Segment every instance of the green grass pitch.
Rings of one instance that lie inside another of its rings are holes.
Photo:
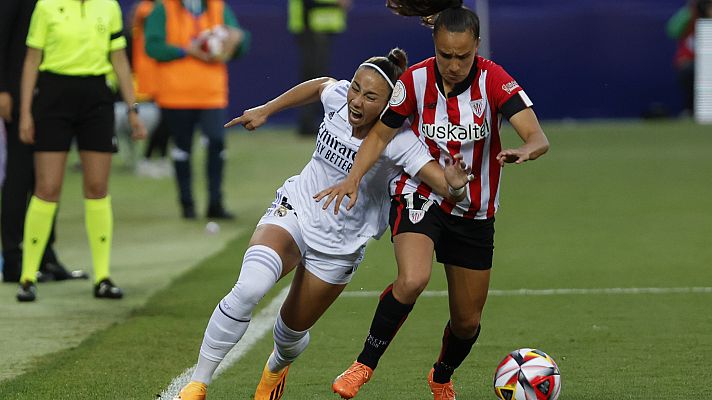
[[[298,172],[313,150],[313,144],[283,129],[248,134],[241,131],[229,138],[228,203],[239,215],[238,222],[223,225],[219,235],[204,234],[205,220],[191,223],[179,220],[172,181],[143,181],[117,169],[111,181],[116,218],[113,276],[128,291],[126,300],[114,303],[91,299],[89,282],[40,284],[37,304],[16,304],[13,285],[0,285],[0,399],[153,399],[181,372],[195,363],[204,327],[216,302],[233,286],[249,235],[281,181]],[[712,158],[712,129],[687,122],[548,123],[543,126],[551,142],[551,152],[535,162],[505,167],[498,217],[492,289],[712,288]],[[712,291],[674,293],[564,294],[541,296],[491,296],[484,311],[482,334],[471,355],[453,376],[459,399],[494,399],[491,380],[497,364],[509,351],[522,347],[537,347],[549,353],[560,365],[563,384],[561,399],[678,399],[705,398],[712,371],[707,363],[712,355]],[[374,297],[342,296],[312,330],[311,345],[290,371],[284,399],[337,399],[330,389],[331,380],[351,363],[360,350],[377,301]],[[430,399],[425,377],[439,351],[442,329],[447,320],[447,299],[441,296],[421,297],[373,377],[358,396],[363,399]],[[209,399],[251,399],[272,344],[269,333],[210,385]],[[79,175],[68,172],[59,217],[59,248],[66,263],[88,265],[89,255],[84,234]],[[366,257],[348,291],[380,291],[396,276],[391,246],[386,238],[370,244]],[[428,291],[446,290],[442,267],[436,263]],[[516,145],[519,139],[508,126],[503,134],[505,145]],[[289,281],[283,281],[261,302],[263,307]],[[204,183],[200,178],[195,186],[201,194]],[[202,175],[202,164],[196,164],[196,177]]]

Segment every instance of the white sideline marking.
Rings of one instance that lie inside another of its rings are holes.
[[[286,287],[263,309],[254,317],[253,317],[245,334],[235,347],[228,353],[215,372],[213,379],[217,377],[224,371],[240,359],[258,341],[267,333],[272,330],[276,316],[279,311],[282,304],[288,293],[289,287]],[[178,395],[180,389],[189,382],[196,365],[193,365],[171,381],[167,388],[160,393],[158,399],[165,400],[171,400]]]
[[[503,290],[489,289],[489,296],[540,296],[563,295],[581,295],[614,294],[667,294],[690,293],[712,293],[712,287],[683,287],[661,288],[650,287],[648,288],[570,288],[548,289],[525,289]],[[381,295],[382,291],[345,291],[340,295],[343,297],[375,297]],[[424,297],[447,297],[448,291],[425,291],[419,296]]]

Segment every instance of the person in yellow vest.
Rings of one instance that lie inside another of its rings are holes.
[[[155,97],[175,144],[172,152],[183,218],[196,219],[195,205],[192,189],[191,166],[190,160],[195,125],[200,125],[202,135],[208,139],[207,169],[209,200],[206,217],[216,219],[231,219],[235,216],[224,208],[222,192],[224,161],[225,130],[223,126],[228,102],[228,75],[226,62],[245,53],[249,45],[249,33],[241,29],[233,12],[222,0],[165,0],[157,3],[145,24],[146,50],[148,55],[158,61],[158,72],[160,76]]]
[[[351,0],[288,0],[288,30],[296,36],[300,54],[300,77],[302,81],[330,75],[329,69],[331,50],[331,42],[334,35],[344,32],[346,28],[347,12],[351,5]],[[300,108],[298,118],[298,133],[305,136],[315,136],[323,117],[323,110],[320,104],[314,103]]]
[[[106,82],[106,75],[113,70],[117,76],[122,97],[129,106],[129,119],[135,139],[145,137],[146,131],[137,113],[130,69],[125,51],[126,43],[119,4],[114,0],[39,0],[33,12],[26,42],[28,49],[25,57],[20,92],[20,139],[25,143],[34,145],[35,177],[35,189],[26,214],[23,243],[22,272],[17,297],[18,301],[34,301],[36,297],[35,283],[39,266],[50,232],[61,190],[68,153],[72,143],[76,141],[82,165],[86,228],[90,245],[94,270],[94,296],[98,298],[120,299],[124,294],[109,278],[109,267],[113,220],[108,184],[112,154],[115,148],[113,95]]]

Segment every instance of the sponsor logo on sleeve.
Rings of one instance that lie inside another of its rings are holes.
[[[511,94],[515,89],[519,88],[519,86],[517,82],[513,80],[513,81],[510,82],[502,85],[502,89],[508,94]]]
[[[400,105],[405,101],[406,97],[406,90],[405,86],[401,80],[398,80],[395,85],[389,103],[390,106],[396,107]]]

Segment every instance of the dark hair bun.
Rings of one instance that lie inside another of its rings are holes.
[[[458,8],[463,6],[463,0],[387,0],[386,6],[395,14],[403,16],[419,16],[424,25],[433,26],[435,17],[438,13],[449,8]]]
[[[393,48],[389,53],[387,57],[389,61],[390,61],[400,68],[401,70],[405,70],[408,64],[408,60],[405,51],[399,48]]]

